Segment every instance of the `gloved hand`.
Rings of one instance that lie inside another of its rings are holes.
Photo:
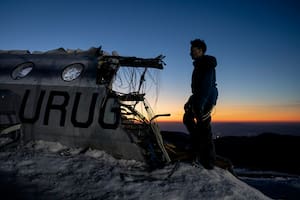
[[[204,107],[203,103],[199,102],[193,95],[189,97],[189,100],[185,103],[184,108],[185,112],[191,112],[195,114],[196,115],[200,116],[204,111]]]
[[[196,97],[198,96],[192,95],[191,99],[190,97],[191,101],[191,109],[193,110],[191,110],[194,114],[196,117],[201,118],[201,117],[204,113],[204,104],[201,98]]]
[[[204,106],[198,102],[194,102],[192,105],[192,111],[195,115],[199,117],[203,115],[204,113]]]

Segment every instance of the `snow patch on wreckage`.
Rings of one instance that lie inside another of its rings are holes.
[[[107,54],[99,48],[91,48],[87,51],[77,50],[67,50],[60,48],[58,49],[44,52],[14,51],[0,51],[0,102],[1,148],[15,143],[20,140],[24,142],[40,140],[58,142],[73,147],[93,148],[103,150],[117,158],[145,161],[151,165],[157,166],[170,162],[170,158],[164,146],[158,125],[155,123],[155,119],[162,115],[154,115],[145,97],[145,81],[151,70],[163,69],[164,64],[162,55],[155,58],[143,58],[119,56],[114,51],[112,55]]]

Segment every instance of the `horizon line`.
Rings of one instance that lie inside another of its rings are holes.
[[[249,121],[243,120],[212,120],[211,123],[300,123],[300,121],[293,121],[281,120],[283,121],[277,120],[272,121],[270,120],[271,121],[263,120],[247,120]],[[178,120],[157,120],[157,123],[183,123],[182,121]]]

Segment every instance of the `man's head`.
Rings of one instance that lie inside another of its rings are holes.
[[[193,60],[194,58],[194,60],[204,55],[206,51],[207,48],[205,43],[204,41],[199,39],[196,39],[191,41],[191,49],[190,54]]]

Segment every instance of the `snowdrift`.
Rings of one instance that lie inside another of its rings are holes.
[[[58,143],[40,141],[32,142],[20,147],[3,149],[0,153],[0,174],[1,194],[11,199],[125,199],[215,199],[269,199],[260,192],[239,180],[227,171],[219,168],[212,170],[206,170],[200,166],[196,167],[186,163],[180,163],[169,165],[163,168],[150,172],[144,171],[145,167],[144,163],[131,160],[118,160],[114,158],[102,151],[88,149],[70,149]]]

